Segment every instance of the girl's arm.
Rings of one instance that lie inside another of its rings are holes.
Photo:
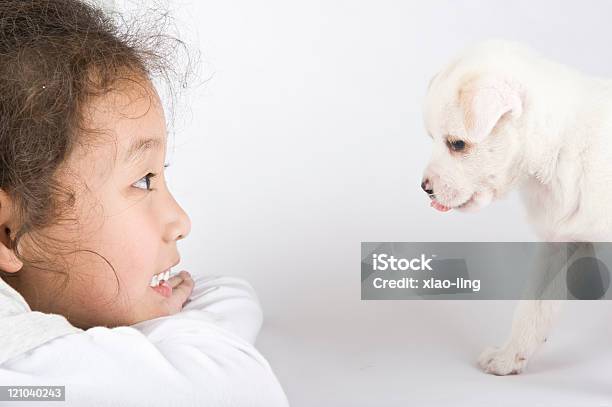
[[[208,316],[216,321],[216,324],[238,335],[253,345],[262,325],[263,315],[260,304],[255,291],[248,282],[240,278],[221,276],[212,276],[208,277],[194,276],[194,288],[182,311],[171,318],[191,318],[189,312],[193,310],[204,311],[209,314]],[[131,326],[147,332],[149,326],[155,323],[149,320]]]
[[[95,327],[80,333],[62,336],[0,366],[0,382],[4,385],[32,384],[66,385],[66,405],[83,405],[212,406],[260,406],[264,407],[288,406],[288,401],[275,375],[267,362],[252,344],[261,325],[261,310],[253,290],[248,283],[236,277],[196,278],[194,290],[183,311],[168,317],[157,318],[130,326],[113,328]]]

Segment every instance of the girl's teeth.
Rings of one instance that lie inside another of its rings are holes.
[[[151,280],[150,285],[152,287],[158,286],[161,281],[168,281],[170,277],[170,269],[166,271],[153,276]]]

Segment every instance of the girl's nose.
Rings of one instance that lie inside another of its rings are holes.
[[[191,222],[189,217],[183,209],[176,201],[172,196],[172,204],[173,216],[168,226],[166,233],[166,240],[170,242],[180,240],[186,237],[190,233],[191,227]]]

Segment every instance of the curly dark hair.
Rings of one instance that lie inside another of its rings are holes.
[[[7,230],[10,248],[28,268],[43,264],[45,271],[57,261],[48,261],[68,245],[61,237],[45,234],[45,228],[51,225],[77,221],[70,214],[76,197],[70,185],[63,185],[58,178],[58,169],[77,144],[83,143],[84,137],[94,137],[97,130],[85,127],[84,107],[95,98],[116,90],[121,80],[131,80],[135,77],[150,80],[161,78],[170,89],[171,103],[176,93],[173,84],[176,80],[185,88],[193,66],[184,42],[166,32],[173,20],[163,8],[147,6],[146,13],[126,21],[125,15],[93,3],[79,0],[0,0],[0,188],[10,196],[15,208],[20,227],[13,231]],[[28,257],[19,251],[19,241],[25,235],[36,245],[35,254]],[[188,61],[179,71],[175,66],[180,51],[185,51]],[[62,274],[63,265],[51,270]],[[2,273],[3,278],[12,276],[7,273]]]

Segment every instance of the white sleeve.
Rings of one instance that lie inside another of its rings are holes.
[[[252,345],[261,325],[261,309],[251,286],[243,280],[227,277],[215,277],[203,279],[194,278],[195,284],[193,295],[182,311],[172,316],[153,319],[130,326],[113,328],[98,327],[54,339],[22,355],[0,365],[0,384],[5,385],[66,385],[66,403],[62,406],[142,406],[258,406],[265,407],[288,406],[288,401],[275,375],[266,360]]]
[[[259,301],[255,291],[249,283],[243,279],[233,277],[221,276],[202,277],[194,276],[194,289],[188,301],[184,306],[182,312],[193,310],[203,310],[211,313],[220,325],[242,337],[253,345],[262,325],[263,315]]]

